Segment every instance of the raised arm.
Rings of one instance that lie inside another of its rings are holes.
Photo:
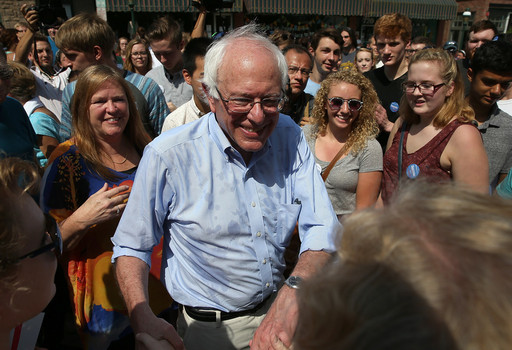
[[[197,0],[197,1],[200,5],[196,8],[200,11],[194,27],[191,33],[191,39],[203,37],[206,37],[205,25],[206,23],[206,16],[207,12],[205,7],[202,3],[201,0]]]
[[[28,58],[31,48],[33,41],[34,35],[38,30],[38,23],[39,19],[38,12],[34,10],[27,11],[28,7],[27,4],[23,4],[20,10],[24,17],[27,23],[27,30],[25,34],[19,42],[16,48],[15,55],[15,61],[27,65],[28,63]]]

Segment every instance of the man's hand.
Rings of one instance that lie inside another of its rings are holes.
[[[135,257],[127,256],[120,256],[116,259],[115,268],[116,278],[126,304],[129,314],[131,325],[135,334],[146,333],[158,341],[164,340],[170,343],[175,350],[184,350],[183,342],[172,325],[171,325],[163,319],[155,316],[148,303],[148,284],[149,266],[143,261]],[[143,341],[137,343],[137,350],[151,350],[152,348],[144,345]]]
[[[136,333],[137,346],[139,349],[146,348],[144,349],[159,350],[175,350],[175,349],[168,341],[164,340],[158,340],[146,333],[138,333],[137,335]]]
[[[26,3],[21,6],[21,12],[25,19],[28,24],[29,28],[30,29],[34,32],[37,32],[38,28],[39,16],[37,11],[35,10],[29,10],[28,11],[29,7]]]
[[[252,350],[261,350],[266,349],[281,350],[291,348],[299,314],[296,290],[291,288],[286,285],[283,285],[263,321],[258,328],[250,344]],[[301,254],[292,275],[306,279],[325,265],[331,257],[331,254],[321,251],[306,251]]]
[[[381,129],[389,133],[392,129],[394,124],[393,123],[389,121],[386,110],[383,106],[379,104],[376,109],[375,114],[375,118],[378,124]]]
[[[251,344],[251,350],[256,349],[269,349],[280,350],[290,348],[293,338],[298,318],[298,304],[295,290],[285,285],[281,289],[263,321],[256,331]]]
[[[163,319],[155,316],[147,303],[136,305],[136,307],[130,313],[131,324],[135,334],[137,335],[137,350],[169,349],[176,350],[185,350],[184,345],[182,340],[177,333],[173,326]],[[158,347],[153,347],[153,344],[158,344]],[[139,338],[139,334],[146,334],[140,336],[142,339]]]

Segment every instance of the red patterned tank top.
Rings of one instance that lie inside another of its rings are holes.
[[[441,155],[454,132],[458,127],[470,123],[464,123],[457,120],[454,120],[449,123],[433,138],[422,147],[415,152],[409,154],[406,150],[407,139],[409,132],[409,126],[405,132],[402,147],[402,174],[401,181],[405,181],[414,178],[428,178],[428,181],[435,182],[449,181],[452,178],[450,172],[442,168],[440,162]],[[384,156],[383,167],[383,175],[381,187],[381,192],[384,203],[388,202],[398,186],[398,152],[402,127],[400,127],[394,136],[391,146]]]

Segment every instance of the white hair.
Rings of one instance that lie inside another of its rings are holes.
[[[229,47],[239,40],[250,41],[255,45],[270,52],[275,58],[280,73],[281,87],[284,91],[288,77],[287,71],[288,67],[284,56],[277,46],[272,43],[268,38],[263,35],[259,26],[254,23],[249,24],[238,28],[211,44],[207,52],[205,57],[204,76],[202,81],[206,85],[208,94],[215,99],[219,99],[220,97],[217,92],[218,75],[218,71],[223,61],[226,52]]]

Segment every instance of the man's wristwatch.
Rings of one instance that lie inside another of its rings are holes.
[[[291,288],[295,289],[299,289],[302,282],[302,278],[298,276],[291,276],[287,279],[285,280],[285,284]]]

